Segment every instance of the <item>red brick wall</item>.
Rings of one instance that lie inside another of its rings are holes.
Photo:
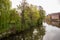
[[[52,15],[51,18],[54,19],[59,19],[59,15]]]

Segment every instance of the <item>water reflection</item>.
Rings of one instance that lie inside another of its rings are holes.
[[[60,21],[47,21],[48,24],[55,26],[60,27]]]
[[[60,40],[60,28],[57,28],[57,26],[48,25],[47,23],[43,23],[44,25],[45,27],[46,25],[46,32],[44,37],[43,40]]]
[[[2,39],[3,40],[43,40],[43,36],[45,35],[45,29],[42,25],[42,27],[33,27],[30,29],[20,33],[21,34],[19,34],[12,36]]]
[[[8,37],[3,38],[2,40],[60,40],[60,28],[58,28],[58,26],[52,26],[52,25],[58,24],[59,25],[59,22],[57,23],[56,22],[52,22],[47,24],[47,23],[43,23],[43,26],[40,27],[33,27],[30,29],[29,30],[26,30],[22,32],[15,35],[12,35]],[[51,25],[51,24],[53,24]]]

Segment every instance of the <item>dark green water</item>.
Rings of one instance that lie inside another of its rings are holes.
[[[14,34],[16,35],[12,34],[8,37],[5,37],[0,40],[43,40],[43,36],[45,35],[45,28],[43,27],[34,27],[30,29],[16,34]]]
[[[12,34],[10,36],[7,37],[5,37],[1,39],[0,40],[60,40],[60,28],[58,26],[59,26],[59,22],[50,22],[50,24],[49,23],[48,24],[47,23],[43,23],[43,26],[40,27],[32,27],[32,28],[30,28],[29,30],[26,30],[16,34]],[[58,25],[58,26],[57,26]]]

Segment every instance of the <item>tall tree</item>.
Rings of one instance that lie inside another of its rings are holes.
[[[1,13],[0,18],[0,31],[7,30],[9,17],[9,12],[11,4],[10,0],[0,0],[0,15]],[[5,28],[6,28],[6,29],[5,30]]]
[[[22,1],[21,5],[18,5],[18,9],[21,10],[21,25],[22,29],[24,29],[25,21],[25,17],[24,16],[25,10],[27,6],[27,4],[26,0],[22,0]]]
[[[45,11],[44,11],[42,6],[39,6],[39,12],[40,18],[39,18],[37,23],[39,27],[40,26],[41,26],[45,17]]]

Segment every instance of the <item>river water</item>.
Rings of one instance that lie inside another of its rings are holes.
[[[48,25],[47,23],[43,23],[43,24],[46,28],[45,27],[46,31],[44,36],[43,39],[44,40],[60,40],[60,28],[56,27],[58,26]]]
[[[39,27],[33,27],[30,29],[16,35],[12,35],[8,37],[3,38],[0,40],[60,40],[60,28],[59,28],[56,26],[51,25],[46,23],[43,23],[43,26]]]

